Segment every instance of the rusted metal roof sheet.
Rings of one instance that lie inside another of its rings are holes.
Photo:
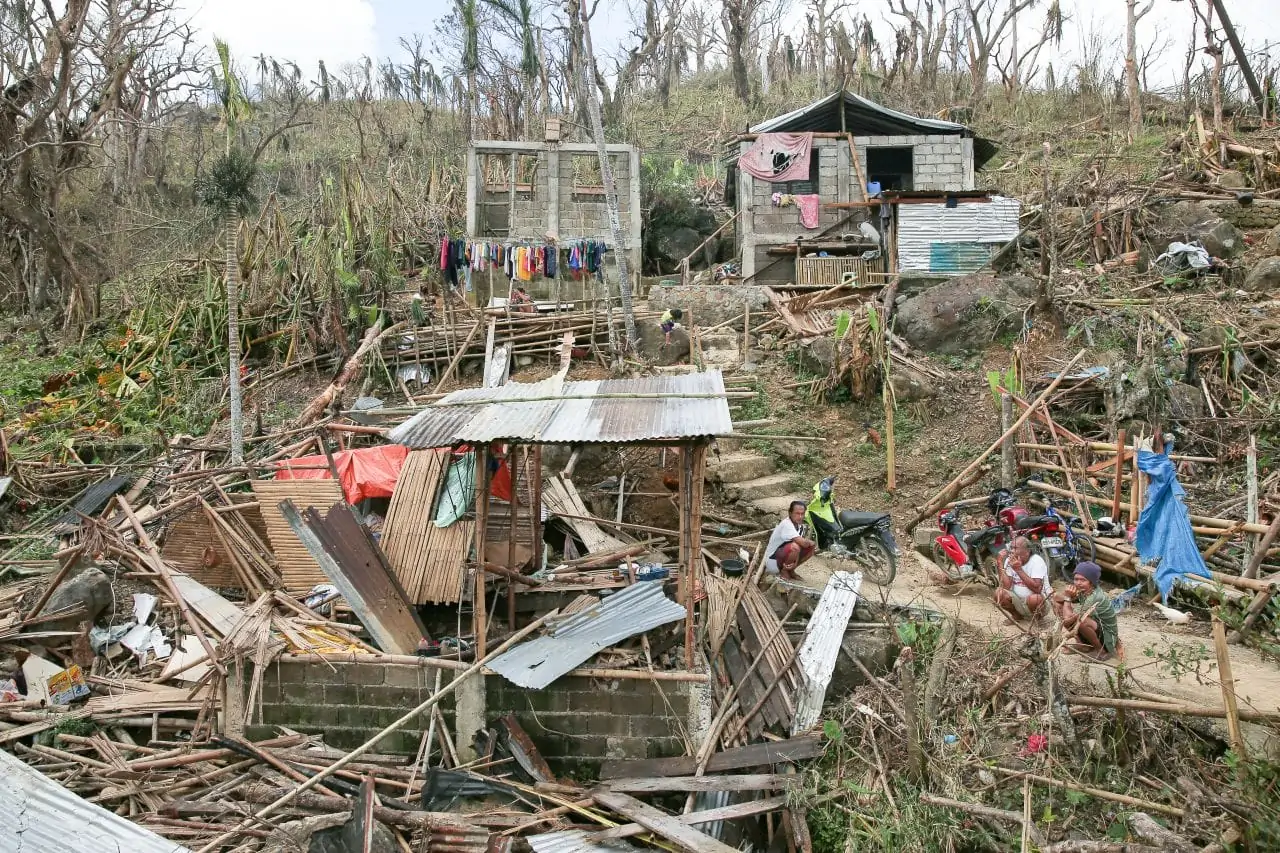
[[[558,375],[534,384],[511,383],[495,388],[466,389],[454,392],[393,429],[388,436],[393,441],[417,449],[499,441],[550,444],[591,443],[622,443],[703,438],[732,432],[732,424],[721,373],[714,370],[700,373],[618,380],[566,382]]]
[[[609,842],[591,841],[587,832],[583,830],[566,830],[529,836],[527,840],[534,853],[616,853],[620,850],[632,850],[636,848],[618,839]]]
[[[955,207],[948,207],[945,203],[900,205],[897,216],[897,245],[899,268],[903,271],[927,272],[941,274],[964,274],[978,270],[990,259],[993,247],[1002,245],[1017,237],[1019,230],[1020,202],[1016,199],[996,196],[988,202],[966,204],[962,199]]]
[[[627,638],[685,617],[685,608],[667,598],[659,580],[634,584],[603,600],[599,604],[575,613],[559,622],[550,633],[514,647],[491,661],[488,667],[518,686],[534,689],[545,687],[604,649]]]
[[[832,574],[810,620],[807,632],[797,654],[797,661],[803,676],[802,685],[795,695],[795,715],[791,730],[793,735],[805,731],[815,725],[820,718],[827,690],[833,674],[843,638],[856,603],[863,574],[838,571]]]
[[[29,853],[76,853],[87,850],[138,853],[189,853],[186,848],[78,796],[9,753],[0,750],[0,815],[4,815],[4,827],[0,836],[0,850],[19,850]]]

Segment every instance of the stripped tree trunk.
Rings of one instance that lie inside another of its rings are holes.
[[[230,409],[230,465],[237,466],[243,462],[244,450],[244,435],[241,385],[240,380],[240,333],[238,309],[239,293],[239,253],[238,249],[239,217],[233,213],[227,216],[226,231],[225,281],[227,304],[229,383]]]
[[[631,281],[629,275],[627,252],[621,227],[616,184],[611,163],[607,152],[600,105],[597,93],[592,83],[589,67],[594,65],[589,22],[586,16],[585,6],[581,6],[583,47],[580,69],[581,89],[580,95],[586,102],[601,169],[611,233],[614,246],[619,278],[619,289],[626,339],[623,349],[630,352],[637,346],[637,335],[633,310]],[[639,211],[632,211],[633,216],[639,215]]]

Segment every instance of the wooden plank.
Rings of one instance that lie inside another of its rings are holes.
[[[545,479],[543,491],[543,501],[552,515],[570,516],[562,519],[582,541],[588,553],[602,553],[625,549],[627,543],[607,534],[595,523],[588,520],[592,515],[579,494],[574,483],[563,474],[558,474]]]
[[[616,791],[599,791],[592,794],[593,799],[601,805],[625,816],[690,853],[737,853],[736,849],[684,824],[654,807]]]
[[[768,725],[779,725],[789,729],[793,711],[781,685],[767,694],[768,687],[781,677],[785,677],[785,664],[779,662],[771,644],[757,670],[757,676],[760,680],[759,690],[755,691],[755,699],[748,700],[743,712],[755,706],[760,697],[765,697],[765,701],[759,712]],[[738,613],[738,624],[743,637],[743,650],[751,660],[760,655],[763,649],[762,634],[765,638],[775,635],[785,637],[785,633],[776,632],[776,624],[762,631],[754,622],[746,607],[740,607]]]
[[[683,824],[692,825],[738,819],[781,809],[786,806],[787,799],[784,795],[735,804],[686,814],[676,815],[674,819]],[[589,834],[583,838],[584,842],[592,843],[635,836],[650,831],[638,823],[628,823],[606,830]]]
[[[818,757],[825,750],[824,737],[817,733],[775,742],[754,743],[717,752],[710,757],[706,767],[706,773],[716,773],[784,762],[790,762]],[[650,776],[690,776],[696,774],[696,759],[691,756],[668,758],[606,761],[600,770],[600,779],[608,779],[629,777],[634,778]]]
[[[765,685],[758,670],[748,673],[749,666],[736,639],[729,636],[722,647],[722,657],[731,682],[737,686],[743,709],[754,707],[760,698],[764,696]],[[753,737],[759,737],[765,724],[772,725],[780,722],[780,718],[770,710],[755,719],[754,725],[748,724]],[[750,654],[750,658],[755,658],[756,654]],[[759,719],[763,716],[763,724]]]
[[[638,793],[740,791],[780,790],[796,784],[800,779],[796,775],[773,774],[724,774],[711,776],[654,777],[644,778],[621,778],[608,781],[604,787],[611,792]]]
[[[313,507],[308,509],[304,516],[287,500],[282,507],[283,516],[343,596],[354,614],[368,630],[383,651],[395,654],[414,654],[421,639],[427,636],[415,610],[381,554],[341,498],[323,515]]]
[[[213,631],[224,638],[244,619],[244,612],[241,608],[189,576],[178,572],[172,572],[173,583],[189,607],[195,611],[209,626]]]

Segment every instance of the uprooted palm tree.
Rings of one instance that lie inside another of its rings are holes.
[[[520,68],[523,86],[524,104],[524,132],[526,137],[530,137],[533,118],[536,112],[535,82],[541,70],[541,66],[536,37],[538,29],[533,20],[533,8],[531,0],[482,0],[488,5],[494,8],[514,25],[521,40],[521,55]]]
[[[233,70],[229,48],[225,42],[215,39],[215,46],[219,59],[219,67],[213,74],[226,132],[224,153],[207,174],[198,179],[196,189],[202,203],[209,207],[223,222],[226,231],[225,278],[228,323],[230,422],[230,465],[239,465],[243,461],[244,441],[242,398],[240,379],[240,334],[238,310],[239,294],[239,233],[241,219],[251,212],[256,203],[253,186],[257,170],[255,157],[242,149],[238,143],[238,132],[241,124],[253,111]]]

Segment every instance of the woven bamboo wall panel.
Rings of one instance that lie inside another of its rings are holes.
[[[433,523],[435,504],[452,456],[449,450],[422,450],[409,453],[400,475],[384,524],[381,546],[412,604],[455,603],[461,600],[464,573],[463,566],[472,545],[474,533],[474,520],[461,520],[446,528],[439,528]]]
[[[243,585],[219,539],[215,534],[203,509],[197,508],[181,515],[168,528],[161,549],[161,554],[166,563],[190,576],[206,586],[220,588],[243,589]],[[262,540],[267,542],[267,531],[260,509],[256,507],[249,507],[237,513]],[[205,555],[207,547],[212,549],[214,566],[205,566]],[[244,495],[246,502],[251,496]]]
[[[253,488],[259,500],[266,530],[284,586],[288,591],[306,591],[317,584],[330,582],[308,550],[298,538],[279,510],[279,504],[289,498],[301,513],[311,506],[324,512],[335,503],[345,501],[341,486],[335,479],[323,480],[261,480],[253,482]]]

